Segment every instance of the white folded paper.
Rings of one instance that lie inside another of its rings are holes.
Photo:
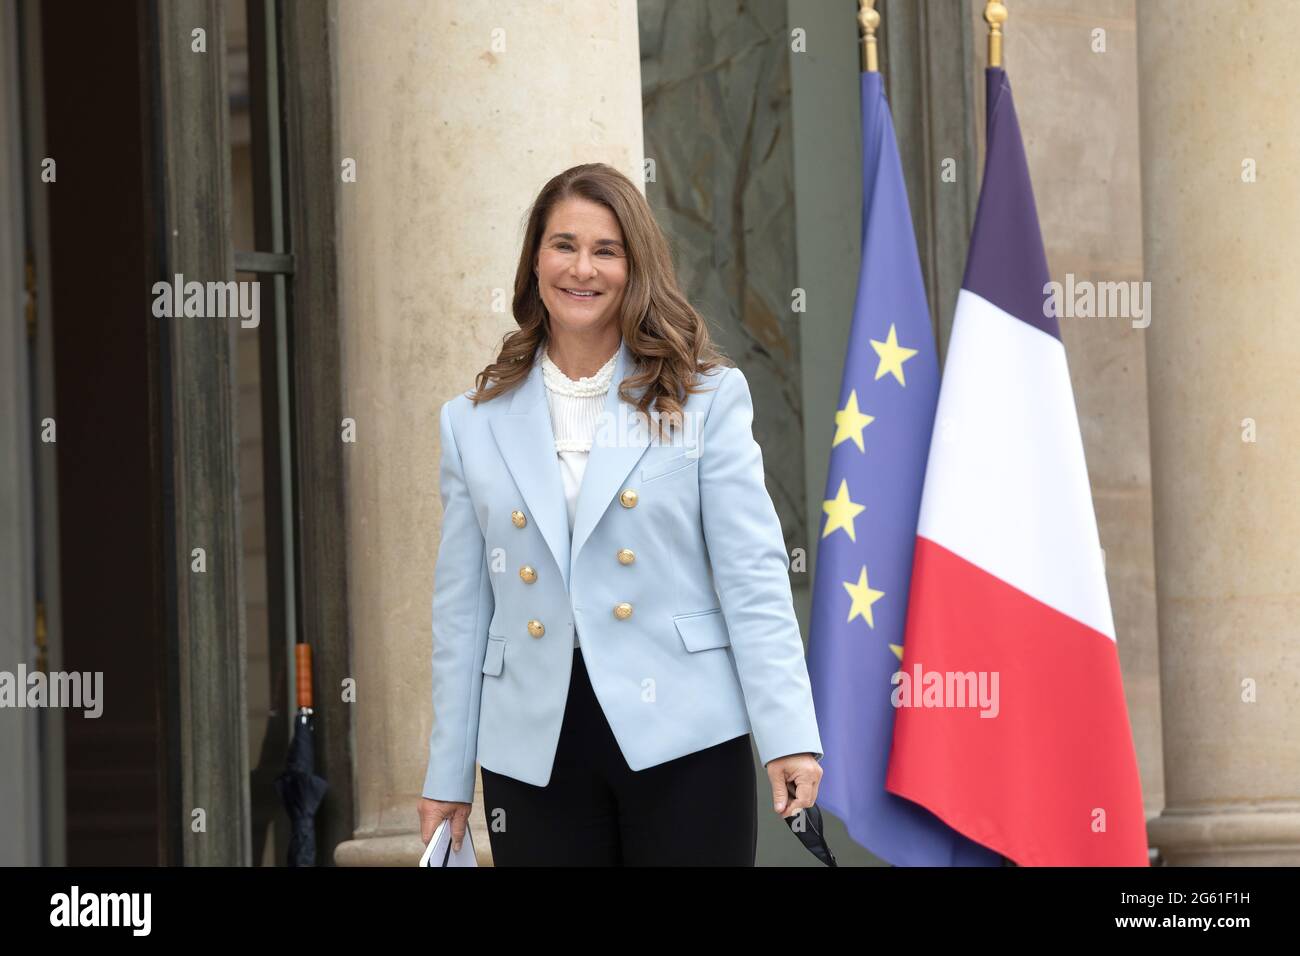
[[[463,841],[459,852],[452,850],[452,839],[451,822],[449,818],[440,823],[428,844],[418,865],[422,867],[477,867],[477,862],[470,830],[467,826]]]

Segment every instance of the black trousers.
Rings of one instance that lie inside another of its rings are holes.
[[[637,772],[629,768],[595,695],[579,649],[575,647],[571,682],[550,784],[541,788],[481,767],[485,810],[495,866],[558,865],[577,866],[666,865],[754,866],[757,841],[757,801],[755,771],[748,733],[713,746]]]

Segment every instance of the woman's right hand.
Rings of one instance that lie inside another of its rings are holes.
[[[446,818],[451,817],[452,845],[454,851],[459,852],[466,831],[468,819],[472,807],[471,803],[439,801],[421,797],[418,809],[421,826],[422,841],[427,845],[439,824]]]

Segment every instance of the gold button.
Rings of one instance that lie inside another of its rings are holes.
[[[532,637],[539,638],[543,635],[545,630],[543,625],[540,621],[533,619],[528,621],[528,631]]]
[[[537,572],[530,566],[526,565],[520,568],[519,575],[524,582],[531,584],[537,580]]]
[[[631,508],[635,506],[638,498],[637,493],[634,489],[629,488],[622,491],[620,495],[620,502],[626,508]]]
[[[635,556],[632,550],[624,548],[618,551],[617,556],[619,562],[624,565],[629,565],[635,560]]]
[[[631,616],[633,610],[631,604],[624,602],[615,606],[614,610],[614,614],[618,619],[625,620]]]
[[[525,527],[527,521],[526,517],[522,511],[516,510],[511,513],[512,520],[515,526],[521,528]]]

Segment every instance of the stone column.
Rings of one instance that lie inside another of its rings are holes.
[[[1296,495],[1300,478],[1300,341],[1294,312],[1300,297],[1300,181],[1295,174],[1300,132],[1293,92],[1300,87],[1300,23],[1291,4],[1224,5],[1206,0],[1146,0],[1138,5],[1145,264],[1153,302],[1147,340],[1165,764],[1166,811],[1150,825],[1151,842],[1170,864],[1300,864],[1300,508]]]
[[[602,160],[642,183],[641,94],[636,2],[561,4],[497,0],[489,2],[338,3],[337,27],[339,110],[338,161],[355,160],[355,182],[343,181],[340,269],[344,367],[344,414],[356,421],[356,441],[347,451],[349,600],[357,702],[353,705],[357,811],[355,838],[339,846],[334,859],[343,865],[414,865],[421,851],[416,810],[425,774],[431,720],[431,600],[440,522],[438,412],[441,403],[468,388],[514,323],[509,311],[525,209],[546,180],[571,165]],[[490,863],[480,795],[471,820],[481,863]]]

